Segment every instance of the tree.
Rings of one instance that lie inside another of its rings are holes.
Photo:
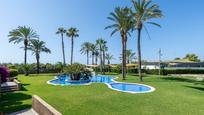
[[[106,44],[107,43],[103,44],[102,49],[102,61],[103,59],[102,63],[103,61],[102,65],[103,69],[103,74],[105,74],[105,65],[106,55],[105,57],[107,50],[108,52],[108,46],[107,48]]]
[[[37,34],[32,28],[24,26],[20,26],[16,29],[12,29],[14,30],[10,31],[8,36],[9,38],[9,43],[12,42],[15,44],[16,44],[23,42],[24,44],[24,48],[23,46],[24,52],[24,63],[26,66],[27,62],[27,48],[29,43],[31,39],[40,37],[37,35]],[[26,70],[25,73],[26,77],[28,75]]]
[[[87,56],[87,65],[89,65],[89,53],[91,50],[91,43],[89,42],[84,42],[81,46],[81,50],[80,50],[82,54],[86,54]]]
[[[58,71],[59,73],[62,72],[63,72],[63,66],[64,66],[62,62],[57,62],[55,65],[55,67]]]
[[[106,55],[107,64],[109,65],[111,60],[115,59],[114,58],[113,55],[112,55],[108,53]]]
[[[186,59],[190,61],[196,62],[200,62],[200,60],[199,60],[197,55],[195,54],[188,54],[182,59]]]
[[[50,49],[49,49],[45,46],[45,42],[43,41],[38,40],[34,39],[30,41],[32,42],[31,43],[28,47],[28,50],[32,51],[32,54],[36,56],[37,68],[37,74],[39,74],[40,66],[40,53],[43,52],[47,53],[51,53]]]
[[[72,28],[68,29],[67,33],[66,33],[69,38],[70,36],[71,40],[71,59],[70,64],[74,63],[73,62],[73,52],[74,42],[74,38],[78,37],[79,36],[78,33],[80,31],[75,28],[71,27]]]
[[[130,13],[130,9],[126,7],[124,8],[117,7],[116,9],[115,7],[115,11],[110,13],[110,17],[107,18],[112,21],[113,21],[113,24],[109,26],[108,26],[104,29],[109,29],[109,28],[113,29],[112,34],[111,32],[111,36],[117,32],[119,32],[121,36],[122,40],[122,72],[123,80],[125,80],[126,74],[126,47],[127,39],[128,37],[126,36],[130,35],[130,31],[133,30],[134,25],[133,20],[134,22],[133,17]]]
[[[135,53],[131,51],[133,50],[130,49],[126,50],[126,56],[128,65],[129,63],[130,65],[133,60],[133,59],[137,58],[135,56],[136,53]]]
[[[97,64],[99,56],[99,52],[98,49],[95,53],[95,63],[97,66],[98,62]]]
[[[94,58],[97,51],[98,50],[97,45],[93,44],[91,44],[90,49],[91,47],[90,51],[91,49],[92,61],[92,65],[94,65]]]
[[[152,1],[150,0],[132,0],[132,1],[134,8],[135,12],[133,12],[134,17],[136,21],[135,20],[135,24],[138,34],[138,38],[137,42],[138,48],[138,69],[140,80],[141,81],[143,81],[141,71],[141,42],[140,44],[141,38],[141,32],[144,26],[145,30],[147,30],[147,29],[144,24],[147,23],[147,24],[151,24],[156,26],[161,27],[160,25],[154,22],[150,22],[151,19],[160,18],[162,17],[162,12],[157,4],[152,4]]]
[[[182,58],[177,57],[173,60],[180,60]]]
[[[96,40],[96,43],[99,48],[100,62],[100,71],[102,75],[102,71],[104,74],[103,69],[103,53],[102,55],[103,51],[103,48],[104,46],[107,42],[101,38],[100,38]]]
[[[61,36],[61,43],[62,41],[61,45],[62,43],[62,47],[63,59],[63,65],[65,66],[66,65],[65,58],[64,45],[64,37],[63,37],[66,32],[67,31],[63,28],[61,27],[57,29],[59,30],[55,33],[58,34],[62,35]]]

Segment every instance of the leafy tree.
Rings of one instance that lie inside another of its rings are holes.
[[[182,59],[178,57],[173,60],[178,60]]]
[[[84,42],[81,46],[81,50],[80,50],[82,54],[86,54],[87,56],[87,66],[89,63],[89,54],[91,50],[91,43],[89,42]]]
[[[62,62],[57,62],[55,65],[55,67],[58,71],[59,73],[62,72],[63,72],[63,68],[64,66]]]
[[[70,64],[74,63],[73,62],[73,54],[74,42],[74,38],[78,37],[79,35],[78,34],[79,30],[77,30],[77,28],[72,27],[69,29],[68,30],[66,34],[67,36],[71,38],[71,59]]]
[[[190,61],[196,62],[200,62],[200,60],[199,60],[197,55],[195,54],[188,54],[182,59],[186,59]]]
[[[152,1],[150,0],[132,0],[132,1],[134,8],[133,17],[134,15],[136,22],[135,20],[135,24],[138,34],[138,39],[137,43],[138,47],[138,69],[140,80],[141,81],[143,81],[141,71],[141,46],[140,42],[141,36],[141,32],[144,26],[145,30],[147,30],[145,26],[145,23],[154,25],[160,27],[161,27],[160,25],[154,22],[149,21],[156,18],[161,18],[162,16],[162,12],[157,4],[152,4]]]
[[[111,25],[106,27],[105,29],[109,29],[109,28],[113,29],[112,34],[111,32],[111,36],[117,32],[119,32],[121,36],[122,40],[122,72],[123,80],[125,80],[126,74],[126,46],[128,35],[130,35],[130,31],[133,30],[134,25],[133,20],[134,22],[133,17],[130,13],[130,9],[126,7],[124,8],[117,7],[116,9],[115,7],[115,11],[110,13],[110,17],[107,18],[113,22],[113,24]]]
[[[60,29],[59,27],[56,33],[56,34],[60,34],[61,35],[61,39],[62,43],[60,44],[62,44],[62,48],[63,58],[63,65],[65,66],[66,65],[65,58],[64,45],[64,37],[63,37],[66,32],[66,30],[64,28],[60,27]]]
[[[33,53],[36,57],[37,67],[37,74],[39,74],[40,66],[40,53],[43,52],[47,53],[51,53],[50,49],[49,49],[45,46],[45,42],[43,41],[38,40],[34,39],[30,41],[32,42],[31,43],[28,47],[28,50],[32,51],[32,55]]]

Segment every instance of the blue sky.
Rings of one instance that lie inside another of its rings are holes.
[[[130,0],[0,0],[1,7],[0,8],[0,63],[5,62],[22,63],[24,58],[23,50],[18,48],[23,45],[21,44],[15,45],[11,43],[8,43],[8,38],[7,36],[9,31],[16,28],[20,25],[24,25],[32,27],[40,36],[41,40],[45,41],[52,52],[52,54],[41,54],[41,62],[46,63],[54,63],[62,60],[61,43],[60,36],[56,35],[55,33],[58,27],[68,28],[72,26],[76,27],[80,30],[79,33],[80,36],[75,40],[74,53],[74,61],[84,63],[86,62],[86,56],[81,54],[79,50],[82,43],[86,41],[93,42],[98,38],[103,38],[108,42],[109,52],[113,54],[116,59],[111,62],[116,63],[121,62],[118,58],[121,53],[121,40],[119,35],[117,34],[110,38],[110,30],[104,30],[105,27],[112,23],[106,18],[112,10],[113,11],[116,6],[132,6]],[[187,53],[196,53],[202,59],[204,59],[204,18],[204,13],[203,0],[181,0],[155,0],[153,1],[159,4],[165,16],[164,18],[156,21],[162,25],[162,28],[147,26],[152,39],[150,41],[143,30],[142,39],[142,58],[146,60],[153,61],[158,60],[158,49],[161,48],[163,53],[162,60],[171,60],[177,57],[182,57]],[[128,40],[128,48],[136,52],[137,45],[136,36],[138,35],[134,32]],[[66,62],[70,62],[70,40],[66,36],[65,41]],[[35,62],[35,57],[28,53],[28,62],[31,63]]]

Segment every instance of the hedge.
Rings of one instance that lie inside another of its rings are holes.
[[[10,72],[9,77],[14,77],[18,76],[18,70],[16,69],[10,69]]]

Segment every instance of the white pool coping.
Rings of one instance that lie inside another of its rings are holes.
[[[153,87],[145,84],[135,83],[121,82],[116,81],[114,80],[119,78],[117,77],[113,77],[111,80],[112,82],[117,83],[128,84],[132,84],[144,86],[150,88],[150,90],[146,91],[139,92],[129,91],[125,91],[113,88],[109,83],[102,83],[105,84],[109,87],[107,88],[109,88],[116,91],[128,93],[135,94],[149,93],[154,91],[157,90]],[[54,79],[47,81],[47,85],[48,84],[56,86],[60,86],[58,85],[63,86],[69,86],[67,85],[72,86],[78,86],[89,85],[93,83],[94,82],[91,82],[83,84],[66,84],[68,85],[64,84],[66,85],[60,84],[55,84],[50,82],[50,81],[58,79],[57,78],[57,76],[55,76]],[[106,76],[104,75],[99,75],[102,76]],[[98,83],[97,81],[96,83]]]

